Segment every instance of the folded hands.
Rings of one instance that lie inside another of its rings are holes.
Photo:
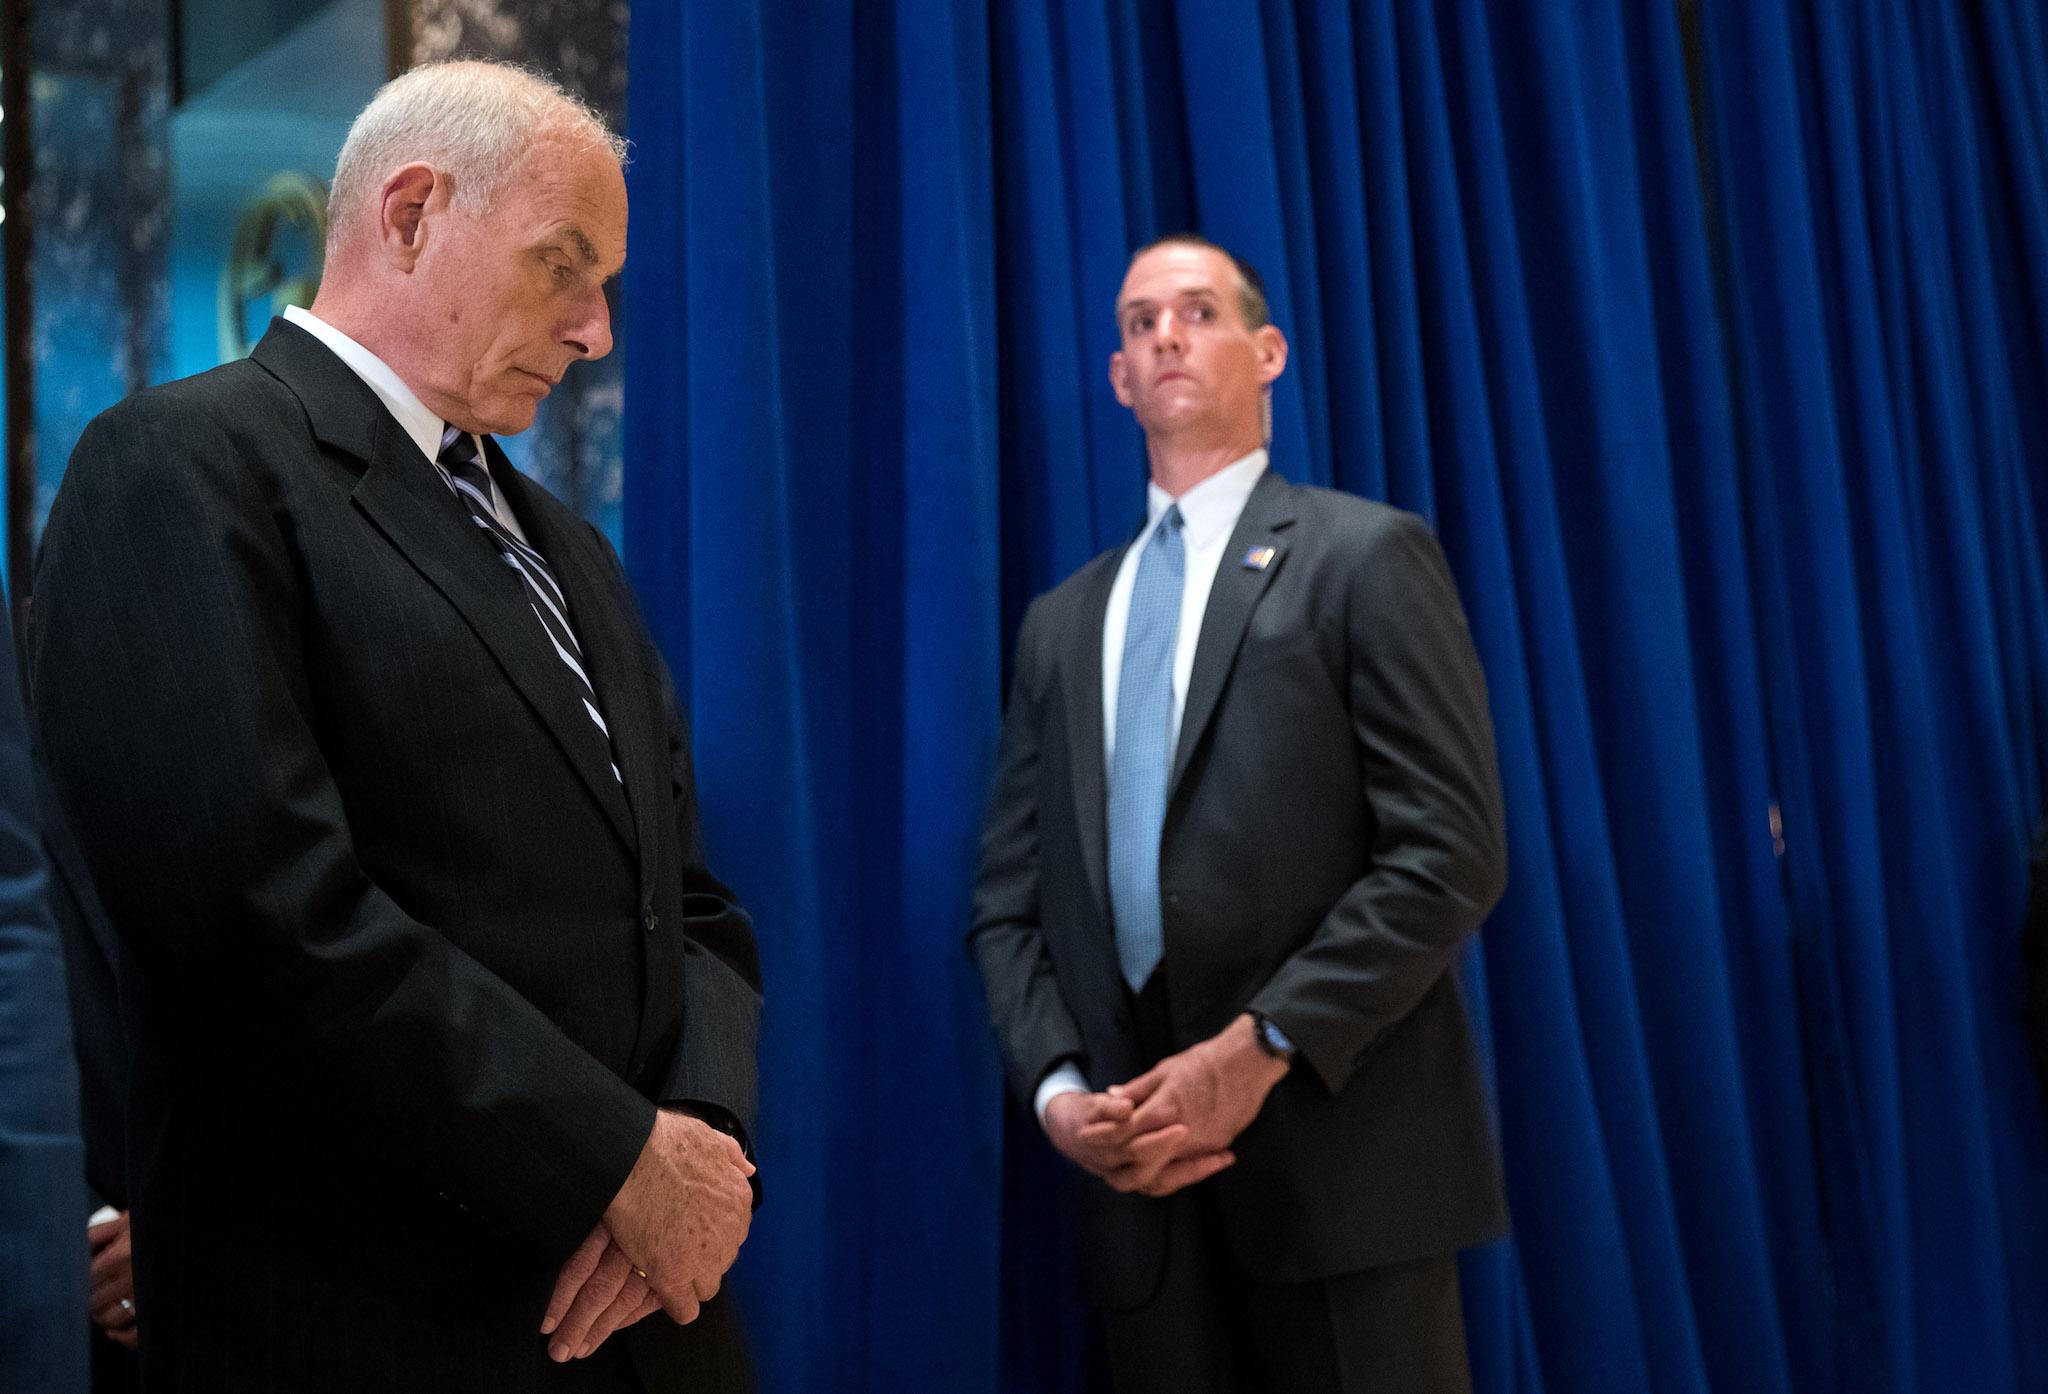
[[[1231,1146],[1260,1110],[1268,1093],[1290,1067],[1257,1046],[1252,1018],[1245,1013],[1216,1035],[1168,1057],[1131,1081],[1094,1093],[1072,1092],[1054,1096],[1045,1107],[1045,1125],[1051,1141],[1065,1156],[1118,1191],[1163,1197],[1216,1174],[1236,1162]]]
[[[718,1290],[749,1230],[754,1199],[750,1181],[755,1169],[736,1139],[685,1113],[662,1109],[639,1160],[602,1220],[561,1268],[541,1326],[551,1357],[560,1362],[590,1355],[612,1334],[661,1309],[679,1323],[690,1323]]]

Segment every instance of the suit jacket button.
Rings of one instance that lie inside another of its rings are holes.
[[[658,916],[650,909],[643,912],[642,925],[644,932],[651,935],[656,931],[659,922]]]

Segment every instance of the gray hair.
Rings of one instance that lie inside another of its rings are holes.
[[[553,138],[604,150],[623,167],[628,147],[594,110],[544,75],[506,63],[467,60],[420,65],[383,85],[353,122],[337,159],[329,196],[329,237],[343,242],[391,172],[413,161],[428,162],[451,179],[451,203],[469,213],[483,212],[511,181],[536,143]]]

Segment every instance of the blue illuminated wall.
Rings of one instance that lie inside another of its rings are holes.
[[[264,183],[281,170],[300,170],[324,182],[350,122],[386,76],[383,0],[336,0],[309,20],[186,99],[169,119],[171,211],[169,265],[170,332],[168,377],[183,377],[215,366],[220,360],[216,296],[238,218]]]
[[[63,5],[36,5],[31,11],[31,113],[35,168],[32,260],[36,420],[37,524],[45,515],[71,448],[91,417],[124,394],[163,376],[166,320],[164,258],[168,197],[164,133],[168,107],[168,24],[162,0],[67,0]]]

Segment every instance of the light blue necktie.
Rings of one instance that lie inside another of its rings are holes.
[[[1169,506],[1141,555],[1133,587],[1121,661],[1108,806],[1108,844],[1111,898],[1119,965],[1132,990],[1141,988],[1163,956],[1158,857],[1172,756],[1173,700],[1172,681],[1183,594],[1184,545],[1178,506]]]

